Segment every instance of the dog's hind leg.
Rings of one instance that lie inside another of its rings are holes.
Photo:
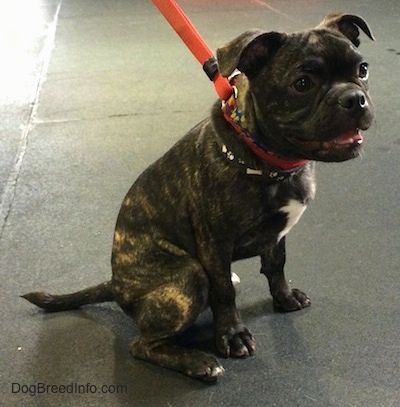
[[[190,377],[201,379],[207,381],[213,381],[224,374],[224,369],[217,359],[210,354],[193,349],[186,349],[175,344],[166,338],[161,340],[151,339],[142,336],[132,342],[130,348],[131,354],[135,357],[184,374]]]
[[[182,259],[179,265],[170,281],[162,284],[148,293],[135,300],[130,313],[126,304],[122,307],[135,318],[140,331],[140,336],[132,341],[130,348],[131,354],[135,357],[187,375],[196,378],[211,381],[224,374],[224,369],[214,356],[194,349],[187,349],[177,344],[175,340],[177,336],[193,325],[199,315],[207,304],[208,288],[207,278],[201,266],[194,260],[184,260],[186,266],[182,267]]]

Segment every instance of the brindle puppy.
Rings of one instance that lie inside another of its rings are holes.
[[[236,70],[241,71],[233,80],[235,91],[230,100],[214,104],[211,116],[196,126],[138,178],[124,200],[117,220],[112,255],[113,280],[69,295],[28,294],[23,297],[47,311],[69,310],[87,304],[114,300],[137,322],[141,334],[130,346],[131,355],[195,377],[213,381],[225,371],[215,356],[196,350],[189,350],[177,345],[173,339],[192,325],[205,307],[210,305],[214,318],[216,348],[222,356],[244,357],[255,353],[255,341],[243,322],[235,305],[235,292],[231,279],[231,263],[236,260],[256,256],[261,256],[261,272],[267,276],[274,304],[286,311],[294,311],[310,305],[309,296],[297,289],[290,289],[284,275],[285,251],[285,235],[298,220],[315,194],[314,160],[336,162],[351,159],[359,155],[363,140],[360,130],[368,129],[373,119],[372,104],[367,90],[368,66],[357,49],[359,42],[359,28],[373,39],[367,24],[359,17],[351,15],[329,15],[316,29],[291,34],[253,30],[244,33],[217,52],[220,73],[227,78]]]

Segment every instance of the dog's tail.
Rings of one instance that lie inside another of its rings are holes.
[[[54,312],[77,309],[83,305],[90,304],[112,301],[114,300],[113,294],[111,286],[111,280],[98,285],[78,291],[78,292],[62,295],[53,295],[43,292],[33,292],[20,296],[23,298],[43,309],[50,312]]]

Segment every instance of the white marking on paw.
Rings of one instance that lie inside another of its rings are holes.
[[[240,284],[241,281],[239,277],[236,273],[232,272],[231,275],[231,280],[233,285],[235,286],[239,284]]]
[[[304,212],[307,206],[299,201],[291,198],[286,206],[281,207],[279,211],[287,214],[287,222],[285,228],[279,233],[278,238],[278,242],[285,236],[298,221]]]
[[[211,376],[214,377],[219,377],[224,375],[225,371],[225,370],[221,365],[220,367],[216,367],[213,369],[212,370]]]

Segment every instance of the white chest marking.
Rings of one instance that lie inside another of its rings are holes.
[[[281,207],[279,211],[287,214],[287,222],[285,228],[279,233],[278,238],[278,242],[285,236],[298,221],[304,212],[307,206],[304,204],[294,199],[291,199],[286,206]]]
[[[235,286],[239,285],[241,281],[239,276],[234,272],[232,272],[231,275],[231,279],[233,286]]]

